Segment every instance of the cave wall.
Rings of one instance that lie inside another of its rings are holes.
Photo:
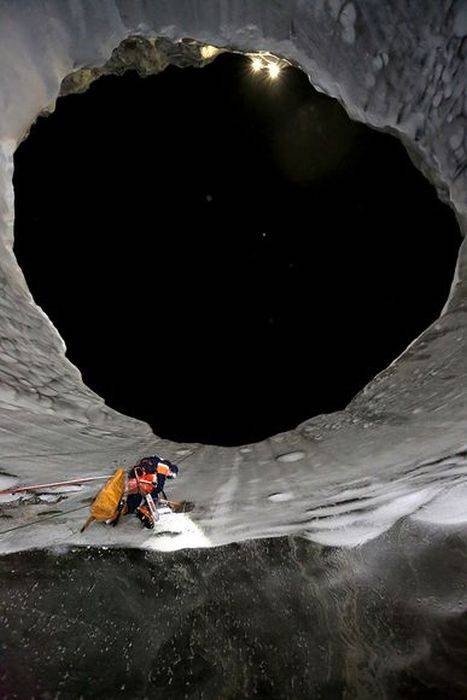
[[[160,44],[154,56],[154,71],[177,59],[200,65],[197,44],[179,41],[187,39],[236,51],[271,51],[302,67],[316,88],[338,99],[353,118],[401,137],[412,158],[456,211],[463,233],[466,229],[465,118],[462,41],[466,31],[467,15],[465,3],[458,1],[360,0],[274,1],[240,0],[101,0],[47,0],[43,2],[4,0],[0,3],[0,270],[0,304],[0,467],[2,484],[78,475],[106,473],[112,461],[130,460],[156,448],[176,458],[178,454],[189,455],[187,473],[197,478],[180,482],[179,494],[195,497],[200,506],[198,520],[215,544],[257,536],[299,533],[325,544],[355,544],[377,535],[406,513],[442,524],[465,520],[466,474],[465,444],[466,392],[466,243],[461,248],[457,269],[443,315],[386,370],[379,374],[342,412],[309,420],[294,430],[242,449],[173,445],[154,436],[147,425],[113,411],[81,382],[79,371],[65,359],[63,342],[43,312],[34,303],[12,253],[14,223],[13,156],[15,149],[39,114],[52,110],[59,92],[81,89],[102,70],[121,70],[121,61],[142,63],[124,51],[117,67],[115,49],[131,37],[145,37],[154,49],[157,36]],[[288,492],[277,493],[286,469]],[[294,498],[294,511],[278,506]]]

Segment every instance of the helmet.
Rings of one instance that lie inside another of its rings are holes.
[[[142,458],[138,463],[137,467],[138,466],[144,469],[148,473],[156,473],[157,465],[160,459],[156,454],[154,456]]]

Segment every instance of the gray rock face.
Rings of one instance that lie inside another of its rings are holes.
[[[462,613],[467,573],[467,540],[459,531],[447,535],[405,522],[358,549],[326,548],[294,538],[279,538],[214,549],[160,554],[134,551],[73,549],[66,556],[49,551],[8,555],[0,560],[0,642],[2,646],[2,697],[63,697],[278,698],[464,698],[467,692],[466,651],[467,617]]]
[[[163,37],[147,38],[143,36],[133,36],[124,40],[114,50],[109,60],[102,66],[81,68],[65,77],[61,84],[60,95],[63,96],[71,93],[82,92],[88,88],[92,81],[103,75],[109,74],[120,75],[129,69],[136,70],[143,77],[160,72],[170,65],[181,67],[194,66],[202,67],[211,61],[222,52],[214,47],[205,47],[200,43],[192,41],[173,42]]]
[[[110,464],[157,450],[174,458],[187,447],[160,441],[144,424],[114,412],[82,383],[79,371],[65,359],[63,341],[31,297],[12,253],[13,227],[12,154],[38,114],[51,109],[60,92],[84,89],[95,76],[110,70],[118,72],[133,64],[142,72],[159,70],[169,63],[200,65],[214,56],[204,45],[245,52],[270,51],[301,66],[317,88],[339,99],[353,118],[399,135],[418,164],[456,210],[461,226],[465,227],[465,133],[462,41],[465,30],[465,4],[461,2],[356,1],[278,2],[131,2],[108,0],[98,3],[50,1],[45,5],[5,0],[0,4],[0,110],[0,287],[0,418],[0,468],[12,476],[2,478],[3,485],[20,481],[46,481],[86,474],[106,474]],[[180,493],[198,502],[198,521],[213,545],[249,538],[296,533],[326,544],[355,545],[377,535],[406,513],[437,523],[465,522],[466,478],[465,450],[466,398],[466,248],[463,244],[450,296],[442,316],[340,413],[314,418],[290,432],[238,450],[194,445]],[[17,531],[13,541],[0,535],[3,552],[41,542],[26,529]],[[294,498],[294,509],[284,510],[276,483],[285,468],[290,478],[286,499]],[[54,534],[66,540],[65,525]],[[365,508],[351,506],[363,500]]]

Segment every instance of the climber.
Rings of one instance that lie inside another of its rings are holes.
[[[149,495],[156,506],[158,499],[161,492],[165,498],[164,489],[166,479],[175,479],[179,471],[178,467],[167,459],[163,459],[156,455],[150,457],[146,457],[141,460],[128,471],[128,481],[126,501],[126,513],[131,513],[136,512],[137,517],[139,518],[144,526],[150,528],[154,527],[154,519],[146,502],[145,496]]]

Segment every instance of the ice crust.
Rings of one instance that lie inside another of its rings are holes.
[[[414,161],[438,188],[439,195],[455,209],[463,234],[467,226],[465,151],[465,70],[460,48],[466,29],[465,2],[412,0],[334,0],[262,2],[255,0],[116,1],[58,0],[0,0],[0,408],[0,469],[1,481],[29,483],[104,474],[117,465],[130,465],[137,457],[156,451],[176,460],[180,457],[185,468],[173,495],[195,501],[197,509],[177,526],[164,538],[151,539],[127,526],[113,530],[96,527],[79,536],[78,528],[86,514],[83,507],[94,492],[89,484],[56,505],[60,515],[37,517],[48,505],[21,504],[8,510],[8,520],[0,519],[0,551],[6,552],[52,544],[105,544],[157,548],[200,547],[271,536],[301,535],[321,544],[354,546],[378,536],[402,517],[411,515],[442,527],[458,526],[467,520],[466,296],[467,254],[465,239],[461,248],[452,288],[441,318],[412,343],[407,350],[361,392],[344,411],[311,419],[292,431],[243,448],[174,444],[157,438],[145,424],[115,412],[83,384],[79,371],[66,360],[64,343],[46,316],[34,303],[12,252],[14,217],[13,152],[39,114],[52,110],[63,80],[78,69],[103,66],[123,40],[131,36],[164,37],[174,44],[186,38],[236,51],[270,51],[300,65],[316,88],[340,100],[352,118],[400,136]]]

